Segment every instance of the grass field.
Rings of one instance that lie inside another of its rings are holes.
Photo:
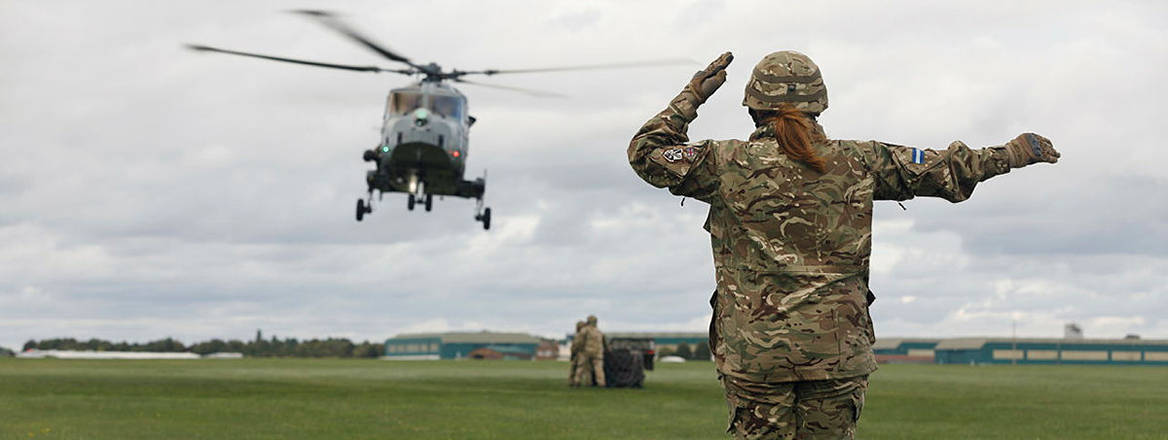
[[[496,439],[721,438],[726,411],[711,363],[666,364],[647,374],[646,389],[571,389],[566,386],[567,364],[555,362],[491,361],[422,361],[260,359],[161,361],[99,361],[0,359],[0,439],[192,439],[261,438]],[[1168,439],[1168,368],[1134,367],[886,365],[873,375],[858,439],[949,438],[1020,439]]]

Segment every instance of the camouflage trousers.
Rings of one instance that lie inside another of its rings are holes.
[[[868,382],[867,375],[845,379],[775,383],[754,383],[726,376],[721,377],[730,411],[728,432],[740,439],[780,439],[784,440],[805,439],[853,439],[857,422],[863,405]]]
[[[569,385],[574,387],[579,385],[577,373],[577,356],[573,355],[570,359]]]
[[[603,357],[592,357],[581,354],[576,357],[576,364],[574,370],[576,375],[574,381],[576,385],[592,385],[594,380],[596,386],[605,387],[605,378],[603,366]]]

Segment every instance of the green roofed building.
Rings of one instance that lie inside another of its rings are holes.
[[[489,347],[492,351],[509,354],[508,358],[533,359],[541,342],[539,337],[523,333],[502,333],[481,331],[473,332],[424,333],[401,334],[387,340],[385,344],[385,359],[416,360],[459,359],[469,357],[474,350]]]
[[[942,340],[934,347],[935,362],[941,364],[1100,364],[1125,365],[1168,365],[1168,340],[1115,339],[997,338],[959,338]]]
[[[903,338],[880,338],[872,346],[877,362],[882,363],[933,363],[935,359],[934,349],[941,339]]]
[[[680,343],[685,343],[692,348],[701,343],[708,343],[709,333],[689,332],[615,332],[611,333],[605,333],[606,338],[644,338],[651,339],[657,349],[668,348],[674,351]],[[569,340],[573,337],[569,334]]]

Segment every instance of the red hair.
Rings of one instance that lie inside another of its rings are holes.
[[[772,111],[759,111],[756,118],[761,124],[772,124],[776,141],[785,154],[791,158],[801,162],[821,173],[826,172],[826,161],[812,149],[813,123],[805,113],[788,104],[782,104],[778,110]]]

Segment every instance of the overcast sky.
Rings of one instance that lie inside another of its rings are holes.
[[[463,199],[435,200],[434,212],[406,212],[404,195],[389,193],[366,222],[353,221],[354,202],[364,191],[362,152],[376,143],[386,91],[410,78],[312,68],[182,50],[187,42],[333,62],[397,67],[286,9],[323,5],[303,2],[0,2],[0,345],[16,349],[27,339],[70,337],[141,341],[169,336],[185,341],[250,337],[261,327],[267,335],[381,340],[401,332],[492,329],[561,336],[588,313],[597,314],[602,330],[705,330],[714,280],[703,203],[673,197],[640,181],[626,164],[625,147],[640,125],[667,104],[695,70],[725,50],[736,53],[726,85],[701,109],[690,138],[745,138],[753,126],[739,102],[752,65],[771,50],[794,49],[808,54],[821,66],[831,103],[821,120],[830,136],[942,149],[956,139],[976,147],[1000,144],[1027,130],[1049,136],[1064,156],[1058,165],[1036,165],[988,180],[963,204],[924,199],[876,205],[872,267],[877,336],[1009,336],[1014,322],[1019,336],[1058,337],[1067,321],[1080,323],[1088,337],[1168,338],[1168,156],[1163,140],[1168,62],[1168,6],[1163,2],[799,2],[701,1],[326,2],[356,27],[415,60],[464,69],[533,67],[675,58],[693,59],[694,65],[613,71],[501,76],[482,81],[554,91],[570,97],[550,100],[466,85],[473,126],[467,178],[489,169],[487,201],[495,213],[489,233],[472,220],[474,203]]]

